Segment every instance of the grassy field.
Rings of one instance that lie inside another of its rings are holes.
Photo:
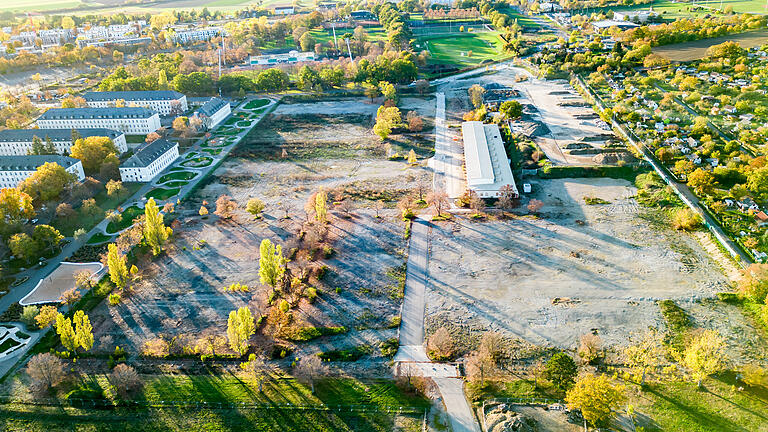
[[[737,42],[744,48],[749,48],[762,45],[768,42],[768,30],[757,30],[748,32],[714,38],[657,47],[653,48],[653,52],[666,57],[674,61],[689,61],[699,59],[705,57],[708,47],[719,44],[728,41],[733,41]]]
[[[26,12],[27,11],[44,11],[61,9],[74,8],[82,4],[80,1],[66,0],[53,0],[49,1],[39,0],[13,0],[0,4],[0,11]]]
[[[333,44],[333,34],[332,30],[325,30],[321,28],[317,28],[310,31],[311,36],[315,39],[316,43],[320,43],[324,44],[329,43]],[[367,33],[369,41],[377,41],[386,40],[386,31],[381,27],[370,27],[365,29]],[[346,51],[346,45],[342,37],[345,33],[352,32],[352,30],[344,29],[336,29],[336,35],[337,41],[342,49]]]
[[[170,401],[192,402],[189,408],[170,407],[103,410],[88,410],[60,407],[48,409],[23,405],[5,405],[0,413],[0,423],[6,431],[83,430],[95,431],[106,430],[179,431],[185,430],[227,431],[234,430],[285,431],[392,431],[395,423],[395,412],[401,407],[412,407],[417,412],[400,419],[410,426],[404,429],[415,432],[421,430],[421,412],[429,406],[428,400],[402,393],[390,380],[379,380],[362,382],[354,379],[328,379],[317,381],[314,396],[308,388],[292,379],[279,379],[267,381],[261,394],[254,385],[237,376],[225,374],[218,376],[196,376],[178,375],[144,376],[146,386],[135,399],[154,404]],[[106,376],[98,375],[82,385],[97,389],[109,385]],[[232,402],[265,406],[231,408]],[[194,403],[204,401],[217,407],[197,408]],[[225,403],[220,409],[216,403]]]
[[[504,57],[501,40],[496,32],[478,32],[474,33],[456,33],[449,36],[422,37],[417,40],[419,45],[430,52],[430,61],[434,63],[449,63],[464,66],[470,66],[477,65],[487,60],[496,60]]]
[[[161,0],[141,5],[132,4],[122,5],[115,1],[96,2],[84,3],[80,1],[66,0],[54,0],[50,1],[38,0],[14,0],[0,4],[0,11],[28,12],[41,11],[51,12],[61,10],[65,10],[76,15],[91,14],[111,14],[121,12],[128,14],[157,14],[168,11],[187,9],[201,9],[205,7],[212,11],[217,10],[229,11],[246,8],[254,2],[250,0]],[[261,7],[270,8],[276,5],[291,5],[288,0],[264,0],[259,3]],[[298,6],[302,6],[303,2],[298,2]]]
[[[672,20],[678,18],[683,18],[703,16],[713,12],[707,8],[691,11],[691,3],[678,3],[667,0],[660,0],[652,4],[653,10],[667,20]],[[647,4],[641,4],[630,6],[614,6],[598,8],[590,8],[584,11],[589,13],[615,11],[613,12],[635,10],[648,10],[651,5]],[[719,8],[719,1],[712,3],[710,7]],[[707,2],[697,2],[701,6]]]

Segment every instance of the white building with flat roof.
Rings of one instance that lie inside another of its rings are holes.
[[[268,54],[250,57],[250,65],[269,65],[285,63],[291,63],[315,61],[315,52],[301,52],[294,50],[287,53],[273,54]]]
[[[69,154],[73,144],[72,139],[72,129],[7,129],[0,131],[0,155],[27,155],[31,153],[35,137],[39,138],[45,146],[49,140],[58,154]],[[126,139],[124,133],[116,130],[106,129],[75,129],[80,137],[85,138],[95,136],[103,136],[111,139],[121,154],[128,150]]]
[[[122,182],[149,182],[172,163],[179,157],[179,148],[178,143],[171,142],[166,139],[158,139],[136,150],[133,156],[120,165],[119,170]]]
[[[81,161],[77,159],[69,157],[57,155],[27,155],[23,156],[0,156],[0,188],[13,188],[36,172],[38,168],[46,163],[55,163],[64,168],[69,173],[74,175],[77,181],[82,181],[85,177]]]
[[[41,128],[62,129],[97,128],[114,129],[129,135],[144,135],[155,131],[161,127],[160,119],[158,113],[147,108],[141,107],[107,108],[89,108],[57,108],[49,109],[36,120],[37,126]]]
[[[179,115],[187,111],[188,107],[186,96],[177,91],[165,90],[159,90],[157,91],[97,91],[87,92],[82,96],[89,107],[105,108],[110,107],[114,107],[118,101],[124,101],[126,107],[145,107],[153,110],[165,116],[173,114]]]
[[[496,198],[500,196],[501,189],[507,185],[511,186],[513,193],[513,197],[517,197],[518,193],[499,128],[497,124],[485,124],[479,121],[471,121],[462,123],[462,130],[464,146],[465,164],[468,189],[475,191],[482,198]]]

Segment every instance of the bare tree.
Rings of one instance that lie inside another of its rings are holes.
[[[287,219],[289,218],[289,214],[291,210],[291,206],[289,202],[286,200],[284,200],[277,203],[277,208],[284,213],[283,219]]]
[[[466,365],[468,378],[475,383],[479,382],[482,387],[484,387],[486,378],[494,373],[496,369],[496,363],[493,357],[486,347],[481,346],[479,349],[471,354],[467,360]]]
[[[351,213],[354,209],[354,204],[351,199],[347,198],[340,202],[336,207],[348,218],[351,216]]]
[[[84,289],[90,289],[94,285],[94,281],[92,272],[85,270],[78,272],[74,275],[75,285],[77,288]]]
[[[500,190],[500,196],[497,203],[498,207],[504,210],[510,210],[515,206],[513,201],[514,197],[514,191],[511,185],[504,185]]]
[[[124,398],[128,393],[140,388],[142,384],[140,377],[133,367],[121,363],[117,365],[109,375],[109,381],[115,389],[115,391],[119,396]]]
[[[201,354],[215,356],[217,352],[220,353],[226,349],[227,341],[225,337],[213,332],[208,332],[198,338],[196,346],[196,351]]]
[[[380,216],[380,212],[383,208],[384,206],[382,202],[378,200],[377,200],[372,203],[375,213],[375,218],[377,218],[377,220]]]
[[[72,288],[65,291],[60,295],[59,301],[67,305],[71,305],[77,302],[82,296],[80,292],[77,288]]]
[[[602,342],[600,336],[590,333],[581,336],[580,341],[580,345],[578,349],[578,354],[585,363],[591,363],[601,356]]]
[[[428,194],[426,198],[427,203],[435,209],[436,216],[441,216],[443,209],[449,206],[450,202],[447,193],[440,191],[436,191]]]
[[[66,378],[65,369],[65,363],[57,357],[49,353],[41,353],[32,357],[28,363],[26,371],[32,380],[35,388],[40,391],[48,391],[62,382]]]
[[[469,207],[473,210],[475,215],[479,215],[485,210],[486,206],[484,199],[479,196],[475,191],[470,191],[469,202]]]
[[[430,186],[428,182],[422,179],[420,179],[416,184],[415,188],[417,196],[419,201],[421,201],[425,199],[424,195],[429,191],[431,187]]]
[[[248,361],[241,363],[240,366],[258,385],[258,390],[261,394],[263,390],[263,383],[266,378],[266,364],[262,358],[253,353],[249,355]]]
[[[397,204],[397,208],[401,210],[401,214],[403,218],[410,218],[414,217],[414,211],[415,203],[413,197],[409,195],[402,197]]]
[[[326,368],[319,357],[315,355],[311,355],[302,358],[294,369],[294,376],[301,382],[311,385],[311,392],[314,393],[315,389],[314,385],[316,378],[326,373]]]

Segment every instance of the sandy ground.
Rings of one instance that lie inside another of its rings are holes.
[[[492,328],[537,344],[567,348],[576,346],[580,335],[594,330],[599,333],[607,345],[622,344],[629,333],[642,331],[649,326],[661,326],[662,318],[654,301],[669,298],[685,301],[709,297],[727,288],[727,279],[694,238],[656,227],[642,215],[649,210],[641,209],[631,197],[635,192],[627,181],[609,179],[569,179],[540,181],[534,186],[537,197],[545,203],[540,218],[520,218],[510,221],[471,222],[465,219],[439,224],[433,229],[427,321],[434,325],[443,319],[457,321],[462,325]],[[582,198],[589,195],[603,198],[611,204],[587,206]],[[552,304],[555,298],[564,299],[558,304]]]
[[[178,207],[181,224],[175,229],[173,250],[149,266],[143,281],[118,307],[101,304],[92,315],[97,339],[109,334],[117,344],[135,352],[148,338],[159,336],[198,335],[207,331],[225,334],[227,317],[231,310],[248,304],[256,317],[267,312],[270,289],[260,284],[258,273],[259,244],[265,237],[282,244],[285,253],[298,244],[297,233],[306,219],[304,207],[309,196],[321,187],[328,192],[330,202],[348,198],[354,202],[350,217],[332,208],[329,238],[335,253],[331,258],[309,262],[313,267],[328,266],[327,276],[310,282],[321,294],[313,304],[303,299],[293,311],[295,323],[314,326],[345,326],[350,330],[343,335],[321,337],[308,343],[279,342],[294,348],[293,356],[366,344],[374,348],[368,359],[384,361],[378,349],[379,342],[397,336],[397,327],[390,324],[399,314],[401,299],[394,296],[400,283],[395,275],[405,262],[404,225],[394,207],[398,198],[407,193],[419,182],[428,182],[430,176],[427,168],[407,167],[405,161],[388,161],[378,140],[370,131],[371,122],[360,117],[375,114],[375,107],[361,99],[345,103],[351,108],[332,125],[326,121],[337,109],[328,103],[280,105],[274,116],[240,146],[238,156],[228,158],[213,174],[210,181]],[[241,205],[233,219],[224,222],[213,214],[216,199],[226,193]],[[256,220],[244,210],[247,199],[259,197],[267,204],[262,220]],[[372,202],[364,197],[383,193],[388,197],[378,219]],[[282,158],[278,146],[266,151],[272,137],[277,137],[289,146],[289,158]],[[252,289],[246,293],[226,292],[223,288],[233,283],[247,284]],[[197,212],[205,200],[211,214],[205,219]],[[266,337],[258,335],[254,338],[259,345]],[[306,263],[299,257],[292,265]]]
[[[33,291],[23,298],[19,303],[23,305],[57,302],[63,293],[75,287],[75,281],[74,276],[83,271],[87,271],[93,274],[101,271],[104,266],[100,263],[62,263],[49,275],[40,281]]]

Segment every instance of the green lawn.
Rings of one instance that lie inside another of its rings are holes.
[[[211,157],[205,156],[199,156],[185,161],[181,163],[182,166],[187,167],[197,167],[197,168],[209,166],[213,160]]]
[[[315,39],[315,42],[325,44],[329,43],[333,44],[333,30],[326,30],[321,28],[317,28],[310,31],[311,36]],[[387,39],[386,31],[381,27],[366,27],[365,29],[368,41],[383,41]],[[342,38],[345,33],[352,33],[354,29],[337,29],[336,34],[337,42],[340,48],[346,52],[346,44]]]
[[[205,376],[165,375],[160,376],[144,376],[145,388],[135,399],[155,403],[163,401],[181,401],[193,403],[189,408],[150,408],[103,410],[85,410],[62,407],[49,409],[29,406],[5,405],[0,413],[0,422],[7,431],[84,430],[95,431],[110,430],[175,431],[240,431],[244,430],[263,431],[392,431],[394,427],[394,414],[386,411],[403,407],[414,407],[418,412],[408,416],[405,431],[421,431],[422,410],[430,405],[425,399],[404,394],[390,380],[360,381],[345,378],[319,380],[316,384],[316,394],[312,395],[308,387],[291,379],[279,379],[266,381],[263,394],[252,384],[235,375]],[[229,403],[264,404],[266,408],[230,408]],[[97,387],[105,387],[109,384],[105,376],[98,375],[91,382]],[[198,401],[216,404],[220,402],[227,405],[219,408],[194,407]],[[352,410],[350,405],[365,406],[369,411]],[[326,410],[325,407],[345,406],[342,410]],[[311,409],[296,409],[285,404],[300,405]]]
[[[418,43],[424,48],[428,49],[430,53],[430,61],[434,63],[449,63],[467,66],[477,65],[487,60],[497,60],[503,58],[502,42],[497,32],[477,32],[475,33],[456,33],[449,36],[423,37],[418,39]]]
[[[719,9],[720,5],[720,0],[702,1],[697,1],[695,4],[706,7],[691,11],[691,3],[677,3],[667,0],[661,0],[653,3],[652,6],[655,12],[659,14],[666,20],[673,20],[679,18],[700,17],[715,12],[709,8]],[[766,2],[761,0],[745,1],[722,1],[723,8],[731,5],[736,13],[767,13],[765,8]],[[651,5],[647,4],[639,4],[631,6],[611,6],[599,8],[589,8],[588,11],[594,13],[613,11],[644,10],[648,10]]]
[[[505,8],[500,11],[509,17],[513,20],[517,20],[518,24],[523,27],[540,28],[538,27],[542,27],[535,21],[530,17],[521,14],[513,8]]]
[[[112,233],[116,233],[132,225],[134,219],[144,213],[144,210],[139,208],[140,207],[132,206],[125,209],[122,213],[122,218],[119,223],[110,222],[107,226],[107,232]]]
[[[250,110],[254,110],[260,108],[269,104],[269,100],[267,99],[256,99],[248,102],[243,106],[243,109]]]
[[[173,180],[190,180],[194,178],[197,174],[196,172],[188,171],[174,171],[169,173],[162,176],[158,181],[158,183],[164,183]]]
[[[180,192],[180,188],[176,187],[177,188],[172,188],[168,189],[164,188],[156,188],[147,193],[145,196],[147,199],[152,198],[159,200],[165,200],[173,196],[178,194]]]
[[[123,183],[123,190],[119,195],[110,197],[107,193],[105,189],[98,193],[94,198],[98,207],[106,212],[95,216],[85,216],[79,213],[76,217],[64,218],[55,218],[51,224],[65,236],[72,236],[75,230],[82,228],[88,231],[99,222],[103,219],[107,211],[115,210],[122,202],[135,193],[143,185],[140,183]]]
[[[91,244],[90,245],[103,243],[109,241],[111,241],[113,237],[108,235],[105,235],[101,233],[97,233],[92,236],[92,237],[88,239],[87,244]]]

